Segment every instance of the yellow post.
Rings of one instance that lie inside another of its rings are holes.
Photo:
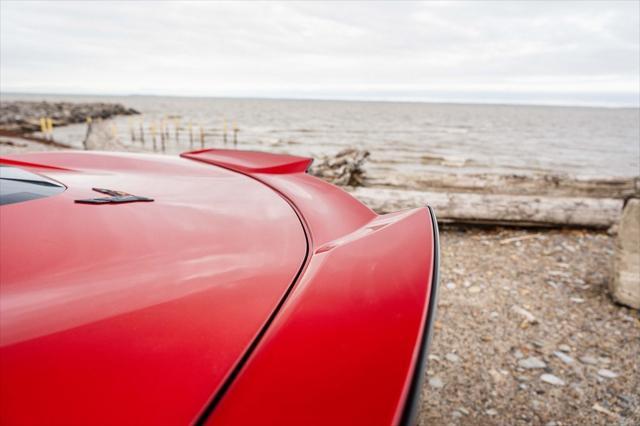
[[[43,133],[43,135],[46,135],[47,131],[47,123],[45,118],[43,117],[40,118],[40,123],[41,133]]]
[[[193,145],[193,130],[192,121],[189,121],[188,125],[189,137],[190,143],[190,147],[194,146]]]
[[[113,139],[117,139],[117,128],[114,122],[113,124],[112,122],[111,127],[111,134]]]
[[[204,131],[202,126],[200,123],[200,137],[201,149],[204,149]]]
[[[52,119],[48,117],[46,120],[47,120],[47,131],[50,139],[53,139],[53,123]]]

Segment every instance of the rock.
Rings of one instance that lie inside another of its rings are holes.
[[[587,355],[580,357],[579,359],[582,363],[590,365],[596,365],[597,363],[597,359],[594,357]]]
[[[606,378],[616,378],[620,375],[608,369],[601,369],[596,373],[600,376]]]
[[[604,414],[608,415],[612,417],[618,418],[619,417],[618,414],[615,413],[607,409],[601,405],[597,403],[595,403],[592,407],[594,410]]]
[[[470,413],[466,408],[461,406],[462,407],[458,407],[457,410],[458,411],[466,416],[468,416]]]
[[[558,346],[558,349],[563,352],[567,353],[571,352],[571,348],[567,345],[566,344],[562,344]]]
[[[550,374],[544,374],[540,376],[540,380],[541,380],[546,383],[557,386],[564,386],[565,382],[561,379],[554,375]]]
[[[617,302],[636,309],[640,309],[640,199],[630,199],[626,204],[619,225],[618,236],[616,242],[616,249],[614,261],[614,278],[610,282],[610,290],[613,297]]]
[[[456,288],[456,287],[455,283],[451,282],[447,282],[445,285],[446,288],[452,290]]]
[[[525,309],[519,306],[515,305],[513,305],[511,309],[511,311],[519,315],[532,324],[538,323],[537,322],[537,320],[533,314]]]
[[[527,357],[529,358],[522,359],[518,361],[518,365],[523,368],[528,369],[533,369],[544,368],[546,367],[546,363],[538,358],[536,357]]]
[[[445,357],[448,361],[456,363],[460,361],[460,357],[457,355],[453,353],[449,353],[445,355]]]
[[[127,115],[140,114],[135,110],[116,103],[106,103],[100,102],[92,103],[49,102],[19,101],[10,101],[0,103],[0,129],[14,132],[25,133],[40,131],[40,118],[50,117],[55,127],[75,123],[84,123],[88,117],[106,119],[118,115]]]
[[[539,340],[534,340],[531,342],[533,345],[533,346],[539,349],[544,347],[544,342]]]
[[[484,412],[489,416],[494,416],[498,414],[498,411],[494,409],[488,409]]]
[[[482,289],[478,286],[473,286],[468,289],[469,293],[476,294],[480,292],[481,290]]]
[[[440,378],[436,376],[429,379],[429,384],[432,388],[436,389],[440,389],[444,387],[444,383],[443,382]]]
[[[571,357],[562,352],[558,351],[554,352],[555,357],[556,356],[565,363],[568,364],[572,364],[574,361],[575,360]]]
[[[495,383],[499,383],[503,381],[504,379],[504,378],[499,372],[494,369],[490,369],[492,370],[489,370],[489,374],[490,374],[492,378]]]

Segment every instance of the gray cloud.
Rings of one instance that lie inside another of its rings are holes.
[[[127,94],[132,93],[213,96],[337,97],[342,98],[615,104],[638,105],[640,101],[640,2],[377,2],[373,3],[219,2],[18,2],[0,1],[0,90],[5,91]]]

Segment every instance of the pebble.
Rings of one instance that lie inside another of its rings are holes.
[[[448,361],[456,363],[460,361],[460,357],[457,355],[453,353],[449,353],[445,355],[445,357]]]
[[[513,354],[515,358],[520,359],[524,357],[523,353],[519,350],[515,350]]]
[[[481,290],[481,288],[477,286],[473,286],[468,289],[469,293],[474,293],[472,294],[479,293]]]
[[[511,308],[512,311],[525,319],[529,322],[533,324],[537,323],[537,320],[533,314],[527,310],[519,306],[515,305]]]
[[[563,352],[568,353],[572,350],[571,349],[568,345],[564,344],[562,344],[558,346],[558,349]]]
[[[497,410],[493,409],[487,409],[485,412],[486,414],[490,416],[494,416],[498,414]]]
[[[467,416],[471,413],[466,409],[467,408],[460,406],[462,407],[458,407],[457,410],[463,414]]]
[[[445,288],[452,290],[456,288],[456,287],[455,283],[451,282],[447,282],[445,286],[447,287]]]
[[[541,381],[546,382],[546,383],[558,386],[564,386],[565,382],[561,379],[554,375],[550,374],[544,374],[540,376]]]
[[[518,365],[523,368],[528,369],[544,368],[546,367],[546,363],[538,358],[536,357],[527,357],[529,358],[522,359],[518,361]]]
[[[429,384],[432,388],[437,389],[441,389],[444,385],[443,381],[438,377],[433,377],[429,379]]]
[[[571,357],[562,352],[558,351],[554,352],[555,357],[556,356],[565,363],[568,364],[572,364],[574,361],[575,360]]]
[[[594,357],[586,355],[579,358],[579,359],[582,363],[590,365],[593,365],[597,364],[597,359]]]
[[[616,378],[620,375],[619,374],[607,369],[601,369],[596,373],[600,376],[606,378]]]

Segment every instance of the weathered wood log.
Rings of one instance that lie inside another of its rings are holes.
[[[492,224],[524,226],[574,226],[594,228],[608,228],[619,221],[623,206],[623,200],[602,198],[552,197],[512,195],[431,192],[364,187],[348,188],[349,192],[378,213],[386,213],[404,209],[428,205],[433,207],[439,220],[444,222]]]
[[[336,185],[345,186],[362,186],[365,179],[365,174],[363,165],[370,153],[365,150],[360,150],[353,148],[348,148],[339,152],[334,156],[326,156],[314,162],[309,172],[313,175],[321,178]]]
[[[566,174],[556,174],[542,173],[530,174],[462,173],[428,172],[413,173],[387,169],[373,166],[368,166],[366,185],[371,186],[430,191],[453,192],[467,192],[493,194],[536,195],[570,197],[611,198],[618,198],[623,199],[640,197],[640,177],[579,177]]]

